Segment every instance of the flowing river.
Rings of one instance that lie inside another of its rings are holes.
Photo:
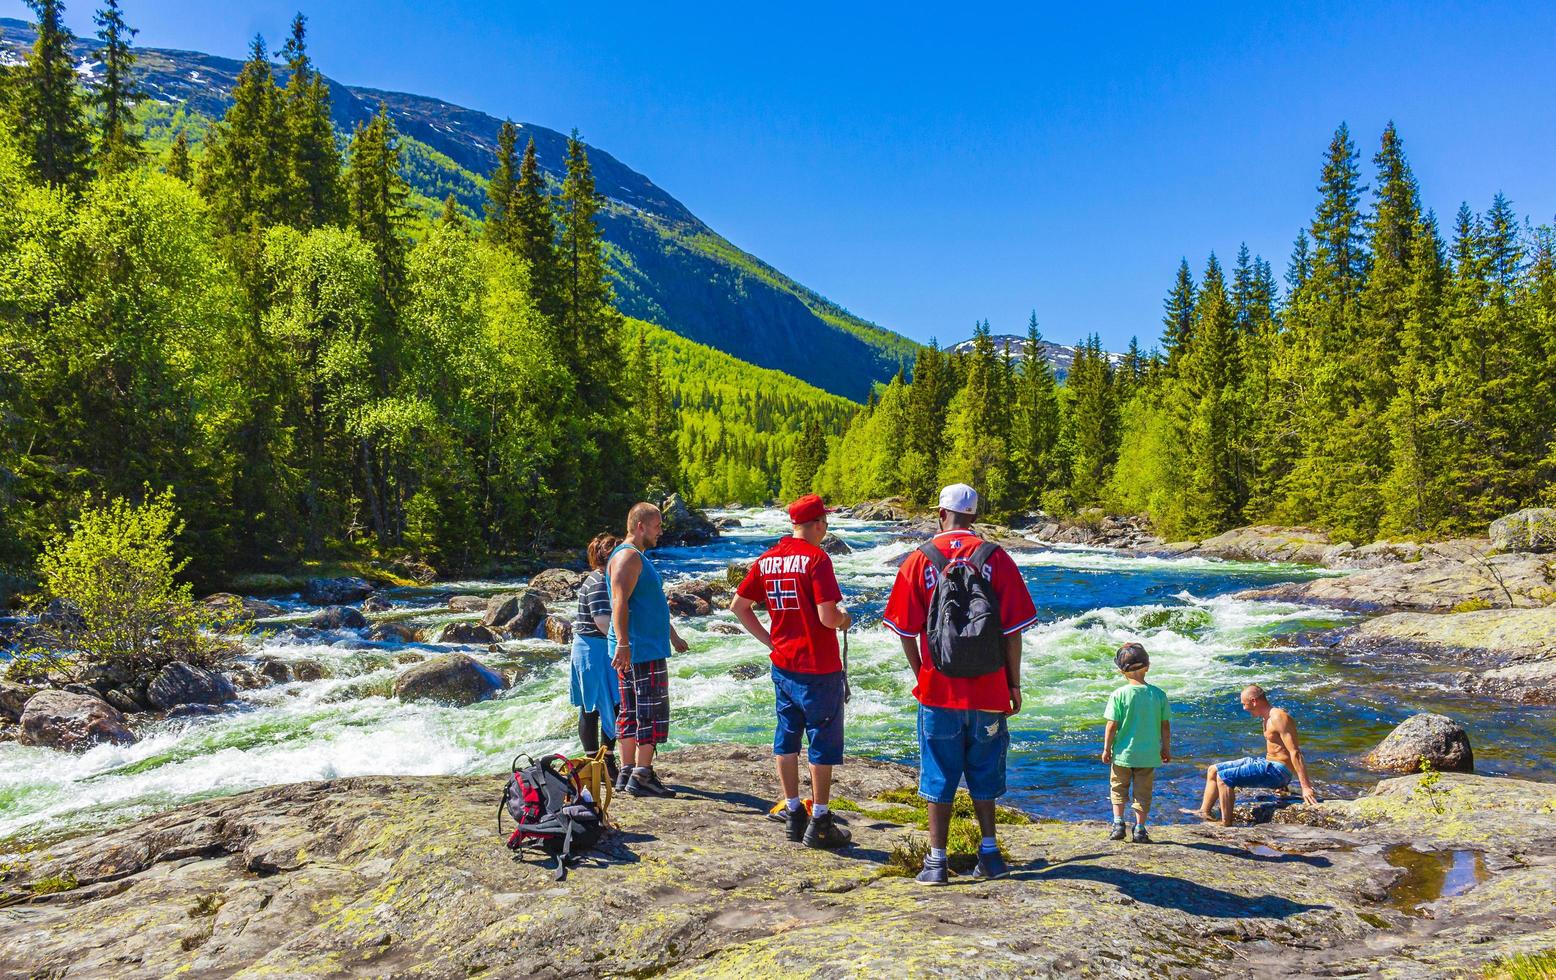
[[[1015,553],[1042,619],[1024,638],[1024,710],[1013,719],[1009,802],[1043,818],[1102,818],[1107,812],[1107,770],[1099,759],[1104,698],[1121,681],[1110,660],[1118,644],[1139,639],[1153,655],[1151,678],[1174,702],[1174,761],[1157,773],[1157,818],[1177,819],[1176,808],[1196,801],[1207,762],[1261,751],[1259,724],[1240,710],[1237,694],[1246,683],[1259,682],[1298,717],[1309,766],[1322,795],[1355,795],[1378,778],[1358,768],[1358,757],[1408,714],[1433,709],[1461,719],[1471,731],[1479,771],[1527,775],[1556,763],[1549,710],[1522,709],[1461,694],[1448,672],[1412,662],[1336,654],[1301,639],[1348,623],[1345,614],[1291,605],[1233,600],[1229,595],[1249,587],[1327,573],[1310,567],[1205,560],[1133,558],[1094,549],[1053,548]],[[273,634],[284,620],[266,622],[246,640],[250,653],[310,662],[327,676],[244,692],[234,709],[217,715],[156,723],[131,747],[100,745],[80,755],[0,743],[0,838],[33,838],[121,822],[187,802],[272,784],[371,774],[498,773],[516,753],[577,749],[565,649],[536,639],[469,652],[520,679],[498,699],[462,708],[402,703],[387,695],[397,670],[449,647],[368,642],[350,630],[297,639]],[[834,528],[855,550],[834,560],[846,600],[857,616],[849,653],[854,696],[848,715],[848,751],[915,764],[913,687],[897,640],[878,620],[896,571],[886,561],[907,549],[897,525],[834,519]],[[692,650],[671,660],[672,746],[714,741],[771,744],[772,689],[764,668],[751,680],[737,665],[766,666],[765,654],[754,640],[713,628],[734,618],[723,613],[678,623]],[[709,546],[660,550],[652,556],[669,578],[721,574],[731,560],[750,561],[788,528],[779,511],[733,511],[743,523]],[[470,581],[391,591],[392,617],[427,626],[465,617],[446,610],[448,594],[511,591],[516,582]],[[670,763],[663,772],[671,784],[696,780]],[[296,601],[284,603],[299,623],[311,611]]]

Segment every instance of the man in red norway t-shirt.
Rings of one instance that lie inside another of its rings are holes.
[[[901,565],[882,619],[901,638],[904,653],[918,680],[914,692],[919,704],[918,732],[921,757],[920,795],[928,801],[930,853],[917,880],[927,884],[947,884],[946,847],[952,804],[959,784],[965,778],[983,836],[978,855],[978,875],[991,879],[1009,873],[995,840],[995,799],[1005,792],[1005,770],[1009,738],[1006,718],[1021,708],[1020,672],[1021,633],[1038,619],[1028,588],[1011,558],[1003,549],[995,548],[982,572],[997,596],[1006,644],[1006,667],[981,676],[960,679],[942,674],[932,665],[925,630],[931,594],[938,580],[935,567],[921,551],[912,552]],[[962,483],[941,490],[939,516],[941,532],[933,538],[933,545],[950,560],[969,561],[984,542],[970,531],[979,502],[975,491]]]
[[[778,779],[786,804],[785,824],[788,837],[812,847],[842,847],[852,838],[846,829],[837,826],[828,806],[832,767],[842,762],[845,694],[846,686],[836,631],[849,629],[852,617],[838,605],[842,597],[829,555],[818,546],[827,534],[827,511],[820,497],[810,493],[796,501],[788,508],[794,531],[754,561],[731,608],[744,627],[770,650],[777,719],[774,742]],[[799,798],[798,753],[803,735],[808,742],[814,808],[808,816]],[[758,603],[766,606],[770,624],[764,628],[754,609]]]

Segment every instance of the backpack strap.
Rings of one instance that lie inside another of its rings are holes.
[[[932,564],[938,575],[943,575],[949,559],[931,540],[920,546],[919,550]]]
[[[984,567],[990,563],[994,554],[998,551],[999,547],[996,543],[984,541],[970,558],[970,562],[980,575],[983,574]]]

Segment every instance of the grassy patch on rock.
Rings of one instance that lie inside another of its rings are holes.
[[[833,801],[832,806],[836,809],[860,813],[871,818],[905,825],[920,830],[928,829],[928,805],[913,788],[904,787],[881,794],[867,807],[848,801]],[[959,790],[952,804],[952,817],[948,831],[947,848],[949,863],[953,870],[966,871],[974,866],[982,835],[970,796],[963,790]],[[906,833],[889,854],[884,877],[912,877],[918,873],[928,852],[928,840]],[[1023,825],[1035,822],[1031,817],[1015,809],[997,806],[995,812],[996,824]]]
[[[1487,967],[1484,976],[1488,980],[1556,980],[1556,949],[1543,952],[1516,956],[1496,962]]]

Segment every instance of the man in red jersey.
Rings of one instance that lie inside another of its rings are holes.
[[[986,878],[1000,878],[1009,872],[995,839],[995,799],[1005,792],[1006,757],[1009,743],[1007,716],[1020,710],[1021,633],[1038,619],[1030,594],[1014,562],[1003,549],[985,543],[970,531],[978,505],[977,492],[963,483],[943,488],[939,502],[939,532],[928,545],[941,556],[934,560],[923,550],[913,552],[901,566],[882,619],[900,636],[905,655],[917,678],[918,732],[921,757],[920,795],[928,802],[930,850],[917,881],[933,885],[947,884],[946,845],[954,795],[964,776],[982,833],[976,874]],[[977,589],[990,591],[997,602],[998,622],[988,624],[1003,635],[1004,664],[979,676],[949,676],[937,669],[930,655],[931,639],[930,620],[937,584],[956,566],[971,566],[976,558],[981,566],[957,573],[963,583],[974,571],[981,579]]]
[[[785,825],[788,838],[816,848],[838,848],[851,842],[849,831],[836,825],[829,806],[832,767],[843,762],[845,681],[836,631],[849,629],[852,617],[838,605],[842,597],[830,557],[819,546],[828,531],[827,511],[820,496],[809,494],[795,501],[788,509],[794,531],[756,559],[738,590],[732,609],[744,627],[770,651],[777,717],[774,746],[779,784],[786,803]],[[802,736],[808,741],[814,810],[808,816],[799,797],[798,755]],[[766,606],[770,627],[763,626],[755,610],[757,603]]]

